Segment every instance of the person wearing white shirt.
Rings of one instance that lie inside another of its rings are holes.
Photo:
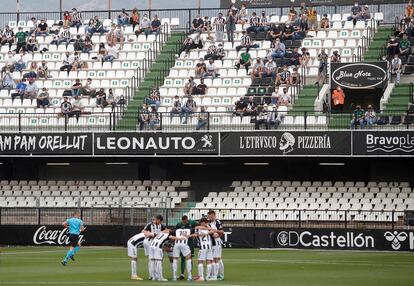
[[[210,59],[208,64],[206,66],[206,72],[204,77],[210,76],[214,78],[217,77],[217,69],[215,65],[214,64],[214,60]]]
[[[392,60],[391,63],[391,72],[396,75],[396,83],[398,84],[400,83],[401,73],[402,62],[398,55],[396,54]]]
[[[110,62],[112,63],[114,59],[116,59],[118,57],[119,51],[116,47],[115,45],[111,44],[107,50],[107,53],[103,59],[103,62]]]
[[[60,71],[64,71],[66,70],[68,74],[72,70],[73,64],[75,59],[74,59],[73,55],[70,54],[70,52],[66,52],[64,56],[63,57],[62,64],[63,64],[61,68],[60,67]]]

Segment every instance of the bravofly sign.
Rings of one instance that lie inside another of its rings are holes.
[[[366,132],[353,132],[353,145],[354,155],[414,155],[414,132],[408,131],[368,131]]]
[[[189,155],[194,154],[203,155],[201,154],[218,155],[218,133],[130,133],[99,133],[95,135],[95,145],[94,151],[95,155],[132,155],[183,154]]]
[[[350,147],[351,137],[350,132],[291,132],[276,131],[272,132],[262,132],[248,133],[238,132],[221,134],[221,155],[267,155],[271,156],[308,155],[351,155]]]
[[[348,89],[362,89],[379,88],[383,88],[386,83],[387,75],[387,63],[385,62],[364,63],[332,63],[331,68],[331,88],[335,88],[338,86]]]
[[[56,245],[60,246],[69,244],[69,236],[68,229],[58,229],[54,228],[52,229],[48,229],[47,226],[40,226],[35,232],[33,236],[33,243],[36,245],[41,245],[45,244],[52,245]],[[78,237],[80,238],[80,242],[83,242],[83,234]]]
[[[282,229],[274,232],[274,247],[279,248],[323,249],[377,250],[402,251],[410,251],[414,250],[414,232],[408,231],[367,230],[324,229]]]

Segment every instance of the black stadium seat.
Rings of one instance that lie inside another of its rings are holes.
[[[393,125],[397,125],[401,124],[402,121],[401,116],[392,116],[390,124]]]

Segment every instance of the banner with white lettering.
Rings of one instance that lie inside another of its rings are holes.
[[[179,154],[184,155],[218,155],[219,146],[218,133],[195,133],[99,133],[95,134],[95,139],[94,154],[99,155],[175,155]]]
[[[351,156],[351,132],[347,131],[297,131],[264,131],[262,132],[245,132],[221,133],[221,155],[249,155],[272,156],[339,156]]]
[[[333,89],[339,86],[345,89],[371,89],[375,88],[382,89],[387,85],[387,62],[383,61],[384,62],[372,62],[366,63],[362,62],[354,63],[331,63],[331,88]]]
[[[220,8],[228,8],[232,5],[235,5],[236,8],[240,8],[242,4],[245,4],[247,8],[262,8],[262,9],[270,7],[290,7],[294,1],[290,0],[220,0]],[[299,2],[305,2],[307,5],[312,4],[313,6],[346,5],[354,5],[355,0],[306,0],[302,1],[296,1],[296,7],[299,6]],[[359,0],[359,5],[366,4],[370,5],[374,2],[371,0]],[[402,0],[388,0],[385,2],[389,4],[392,3],[406,3]],[[377,1],[373,3],[378,2],[382,3],[383,2]]]
[[[353,155],[372,155],[395,156],[410,156],[414,155],[414,131],[366,131],[362,132],[353,132]]]
[[[368,250],[405,251],[414,251],[414,232],[402,230],[370,230],[348,229],[276,229],[272,234],[274,246],[272,247],[279,248],[319,249]]]
[[[51,133],[47,134],[31,133],[2,133],[0,136],[0,155],[66,155],[92,155],[92,133]]]

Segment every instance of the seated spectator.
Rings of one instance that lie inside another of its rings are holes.
[[[49,104],[49,94],[46,88],[42,88],[42,90],[38,95],[36,98],[37,106],[37,108],[44,107],[42,108],[46,108]]]
[[[243,36],[241,38],[241,45],[236,47],[236,51],[238,52],[242,49],[245,48],[247,52],[248,51],[252,48],[256,48],[260,47],[256,44],[254,42],[249,35],[247,35],[245,31],[242,32]]]
[[[26,68],[27,63],[25,59],[25,55],[24,53],[20,53],[19,58],[15,63],[14,66],[14,71],[21,72],[22,72],[23,69],[27,69]]]
[[[310,6],[312,5],[308,5],[307,10],[307,29],[302,29],[303,31],[308,30],[317,31],[318,27],[317,14],[317,10],[313,7]]]
[[[187,57],[190,51],[193,47],[193,40],[191,36],[188,36],[184,41],[180,50],[179,49],[179,54],[175,56],[179,57],[182,52],[185,52],[185,57]]]
[[[300,76],[299,71],[298,73],[298,69],[299,68],[295,67],[292,72],[290,78],[290,85],[296,86],[297,85],[301,83]]]
[[[28,81],[28,83],[25,90],[24,98],[28,98],[33,100],[33,99],[37,98],[38,92],[38,88],[34,78],[29,78]]]
[[[15,37],[13,30],[7,25],[6,25],[2,35],[1,42],[1,44],[2,46],[8,44],[9,46],[9,51],[11,51],[11,48],[14,43]]]
[[[61,104],[60,107],[61,111],[61,115],[70,115],[72,111],[72,104],[68,101],[68,97],[65,96],[63,99],[64,100]]]
[[[272,58],[270,59],[269,59],[265,65],[264,72],[263,70],[262,78],[268,77],[272,77],[272,81],[275,81],[276,75],[276,68],[277,68],[276,64],[273,60]]]
[[[39,44],[37,40],[33,34],[28,40],[26,44],[26,51],[33,53],[33,52],[38,51],[39,45]]]
[[[255,64],[254,62],[253,68],[251,74],[252,79],[257,78],[262,78],[262,74],[264,70],[264,66],[263,61],[259,58],[257,58]]]
[[[270,25],[268,19],[268,18],[265,11],[262,11],[261,16],[259,22],[259,27],[257,29],[258,32],[266,32],[270,29]]]
[[[106,98],[106,94],[103,88],[100,88],[98,92],[96,94],[96,103],[97,107],[99,107],[103,108],[107,106]]]
[[[300,61],[301,55],[298,50],[299,49],[295,47],[293,50],[294,51],[290,51],[284,55],[286,56],[285,63],[286,63],[290,66],[298,66],[300,65]]]
[[[184,93],[184,95],[188,97],[194,94],[195,89],[196,85],[193,77],[190,77],[188,81],[185,85],[183,89]]]
[[[286,87],[282,87],[284,88],[279,92],[278,97],[278,105],[286,106],[290,105],[291,101],[291,96],[288,92],[288,89]]]
[[[218,76],[218,70],[214,63],[214,60],[210,59],[208,64],[206,66],[206,72],[203,77],[212,77],[214,78]]]
[[[15,92],[11,93],[11,97],[13,101],[16,97],[20,97],[21,100],[23,100],[25,92],[26,86],[27,86],[25,77],[16,85]]]
[[[376,122],[376,114],[373,108],[372,109],[372,105],[368,105],[367,111],[365,113],[365,123],[367,127],[367,128],[371,129]]]
[[[323,84],[325,81],[327,74],[328,55],[326,53],[324,47],[323,49],[322,47],[321,52],[318,56],[319,65],[318,70],[317,82],[314,84]]]
[[[360,105],[357,105],[355,111],[354,109],[353,116],[351,122],[351,129],[355,129],[358,124],[362,130],[363,127],[364,129],[364,119],[365,113],[363,109],[362,109]]]
[[[43,60],[41,64],[41,65],[38,66],[37,70],[37,74],[39,78],[43,78],[46,79],[50,78],[47,64],[45,60]]]
[[[247,108],[247,103],[245,101],[243,95],[235,104],[234,114],[238,115],[243,116],[243,115]]]
[[[72,110],[70,114],[71,116],[75,116],[77,119],[81,115],[85,108],[81,100],[81,97],[79,96],[75,96],[72,102]]]
[[[259,108],[258,113],[256,116],[255,123],[255,129],[258,130],[259,130],[261,125],[265,123],[266,129],[269,129],[268,124],[267,125],[269,114],[268,105],[266,104],[264,104],[262,108]]]
[[[113,46],[114,46],[119,43],[120,45],[120,49],[123,49],[125,37],[121,25],[117,25],[114,31],[114,35],[112,41]]]
[[[91,36],[95,33],[100,33],[101,37],[104,33],[106,33],[109,31],[103,27],[103,23],[99,18],[98,16],[95,16],[93,20],[93,24],[92,27],[89,32],[91,35]]]
[[[28,72],[23,75],[23,77],[37,79],[37,72],[38,66],[36,61],[32,61],[28,70]]]
[[[201,33],[198,33],[193,39],[192,49],[202,49],[203,47],[203,41],[201,37]]]
[[[197,106],[196,108],[196,103],[190,95],[183,107],[182,105],[181,112],[181,116],[184,115],[185,117],[185,118],[184,122],[181,123],[186,124],[187,124],[189,116],[193,113],[196,112]]]
[[[391,73],[392,75],[396,75],[396,83],[399,84],[400,82],[402,66],[402,62],[398,55],[396,54],[392,60],[391,63]]]
[[[343,108],[345,101],[345,96],[344,92],[340,86],[336,86],[338,87],[333,91],[332,95],[332,99],[333,111],[339,112],[343,112]]]
[[[282,29],[279,24],[272,24],[268,32],[267,33],[267,40],[273,42],[277,39],[281,39],[280,38],[282,35]]]
[[[306,48],[302,48],[301,50],[300,65],[304,66],[305,68],[308,64],[310,59],[310,54]]]
[[[285,40],[294,40],[294,30],[295,32],[293,25],[291,25],[288,23],[284,26],[282,38],[285,42]]]
[[[204,80],[202,77],[200,80],[200,85],[199,83],[195,89],[195,90],[194,94],[199,95],[205,95],[207,91],[208,87],[207,86],[204,82]]]
[[[252,32],[257,33],[259,29],[260,25],[260,19],[257,15],[256,12],[253,12],[249,22],[250,23],[250,27],[247,28],[247,33],[251,33]]]
[[[159,20],[157,15],[154,15],[154,17],[151,22],[151,26],[149,30],[148,29],[145,31],[145,35],[148,36],[150,32],[151,33],[155,33],[157,36],[160,32],[161,28],[161,21]]]
[[[26,42],[27,34],[24,32],[22,27],[20,27],[19,26],[18,31],[15,36],[16,40],[16,53],[18,53],[22,50],[25,51],[26,47]]]
[[[109,62],[113,63],[114,60],[118,58],[119,51],[114,44],[110,44],[108,49],[107,50],[106,55],[103,57],[102,62]]]
[[[331,57],[331,63],[341,63],[341,57],[336,49],[334,52],[333,50],[333,53]]]
[[[204,56],[204,60],[208,60],[211,59],[216,60],[216,57],[217,47],[213,44],[209,46],[207,50],[207,54]]]
[[[31,27],[27,33],[28,36],[31,35],[36,32],[37,28],[37,19],[35,17],[31,17],[30,21],[28,21],[27,25],[28,27],[29,25],[28,23],[31,22]]]
[[[199,130],[204,129],[205,125],[206,127],[208,123],[208,117],[209,117],[207,112],[206,111],[204,106],[202,106],[199,113],[198,114],[198,118],[196,128],[196,130]]]
[[[393,57],[397,54],[399,53],[399,44],[397,39],[395,38],[397,37],[392,36],[389,41],[387,45],[387,53],[389,57]]]
[[[277,110],[278,108],[277,104],[272,104],[271,107],[273,108],[269,109],[268,114],[266,126],[266,129],[270,129],[272,125],[273,125],[276,130],[281,122],[281,120],[279,119]]]
[[[71,70],[72,70],[72,66],[74,62],[74,56],[69,53],[71,52],[66,52],[64,56],[63,57],[62,62],[62,66],[60,67],[60,71],[64,71],[66,70],[68,74],[68,76]]]
[[[203,58],[200,58],[198,63],[196,64],[195,71],[195,77],[198,78],[204,77],[205,74],[207,70],[206,65]]]
[[[257,107],[257,105],[255,101],[253,96],[249,96],[246,109],[244,113],[244,115],[248,115],[252,116],[256,115]]]
[[[141,22],[141,31],[139,32],[145,32],[143,33],[147,36],[146,37],[151,33],[151,22],[147,15],[148,14],[144,14],[143,18]],[[136,33],[137,35],[137,30]]]
[[[63,27],[70,27],[72,23],[72,14],[68,11],[64,11],[63,16]]]
[[[226,55],[224,50],[223,45],[222,43],[219,43],[218,46],[216,53],[215,61],[216,60],[222,60],[223,62],[223,59],[225,56]]]
[[[328,18],[327,14],[323,14],[323,18],[322,16],[320,23],[320,28],[326,30],[330,28],[330,22]]]
[[[143,108],[140,110],[138,118],[139,125],[140,127],[138,128],[142,131],[144,128],[144,127],[148,125],[149,121],[149,113],[148,106],[145,104],[143,104]]]
[[[242,4],[240,10],[238,11],[237,18],[237,24],[240,24],[244,26],[248,21],[248,9],[247,9],[245,4]]]
[[[1,68],[2,76],[3,78],[4,73],[7,70],[11,72],[11,73],[14,72],[15,68],[16,60],[14,54],[13,56],[13,52],[9,51],[7,56],[5,60],[5,65]]]
[[[59,39],[57,44],[56,42],[56,45],[61,45],[59,44],[65,43],[67,47],[71,41],[71,35],[69,30],[67,26],[65,27],[64,27],[62,31],[59,35]]]
[[[124,7],[121,12],[118,14],[117,21],[118,25],[123,26],[125,26],[129,24],[129,15],[126,11]]]
[[[12,73],[7,69],[4,74],[4,75],[2,79],[2,87],[3,89],[7,89],[12,90],[15,85],[15,83],[12,76]]]
[[[133,31],[135,31],[137,26],[138,26],[138,30],[140,30],[139,23],[140,25],[139,13],[137,8],[134,8],[130,17],[129,22],[132,26],[133,27]]]
[[[161,104],[160,99],[160,94],[159,90],[155,85],[152,89],[152,90],[149,97],[146,100],[146,104],[150,106],[154,105],[158,108]]]
[[[284,65],[282,70],[277,74],[275,85],[277,86],[284,85],[288,88],[289,88],[290,84],[290,73],[288,69],[287,65]]]
[[[84,47],[84,41],[80,35],[77,35],[75,40],[74,43],[74,51],[83,51]]]
[[[405,9],[405,17],[408,18],[413,18],[414,16],[414,8],[411,1],[410,0]]]
[[[403,55],[407,57],[411,54],[411,44],[409,40],[408,41],[407,33],[406,35],[404,32],[403,37],[399,42],[399,51],[400,55]]]
[[[87,34],[92,37],[92,36],[95,31],[95,20],[96,19],[92,18],[88,21],[88,25],[85,28],[85,30],[86,34]]]
[[[40,23],[37,26],[36,32],[36,36],[48,36],[49,34],[49,28],[45,20],[46,19],[41,19]]]
[[[353,21],[355,25],[356,21],[357,21],[361,19],[362,12],[362,8],[359,5],[358,1],[355,1],[354,5],[351,9],[351,15],[346,19],[349,21]]]
[[[82,50],[83,53],[88,53],[93,50],[93,43],[90,37],[91,36],[85,36],[84,46]]]
[[[71,27],[76,27],[78,30],[82,23],[82,18],[81,14],[76,8],[72,8],[71,23]]]
[[[204,26],[204,22],[200,15],[196,15],[195,19],[192,22],[191,28],[190,30],[190,34],[195,33],[202,33],[203,31]]]
[[[93,85],[92,80],[91,78],[87,78],[87,79],[86,83],[82,86],[81,91],[81,95],[86,96],[95,97],[96,91],[97,89],[95,85]]]
[[[72,97],[79,96],[81,95],[82,83],[81,84],[80,79],[76,79],[74,84],[72,85],[71,90]]]
[[[274,43],[272,44],[273,46],[272,55],[271,55],[273,59],[278,58],[282,58],[284,57],[286,52],[286,48],[284,43],[279,40],[281,39],[276,39]]]
[[[366,21],[370,19],[371,17],[370,10],[369,12],[369,7],[368,5],[364,5],[364,8],[362,10],[361,15],[359,19],[360,20],[364,20]]]
[[[111,87],[108,91],[108,96],[107,94],[106,100],[107,104],[112,106],[112,108],[115,108],[117,104],[118,100],[118,98],[114,95],[113,90]]]
[[[248,74],[249,68],[251,65],[251,56],[249,52],[247,51],[243,51],[241,54],[239,59],[236,65],[235,65],[237,70],[239,70],[242,65],[245,68],[246,72],[246,74]]]
[[[174,95],[174,100],[173,105],[170,112],[170,121],[172,120],[173,116],[177,114],[181,114],[181,110],[182,104],[180,100],[178,95],[176,95],[175,97]]]
[[[149,113],[149,126],[151,130],[155,130],[157,125],[159,125],[160,121],[159,115],[157,111],[157,107],[155,105],[151,105],[151,111]]]

